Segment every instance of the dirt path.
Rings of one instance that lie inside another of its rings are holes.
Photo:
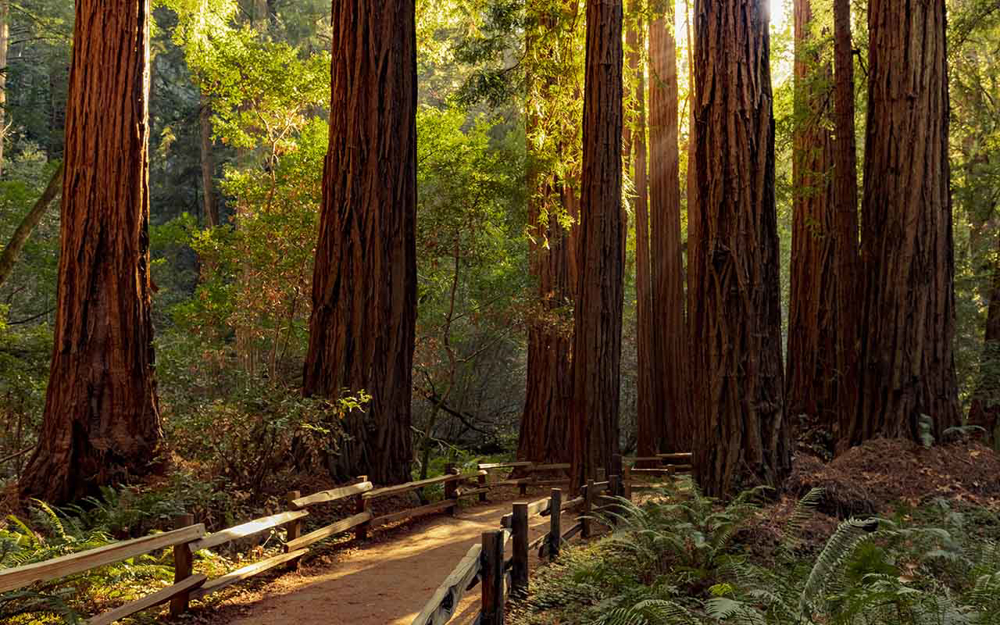
[[[480,541],[482,532],[499,528],[501,516],[511,511],[511,502],[505,501],[461,510],[456,517],[443,516],[429,520],[418,527],[380,543],[367,544],[328,566],[305,567],[299,574],[287,576],[269,585],[265,598],[249,606],[249,613],[229,621],[238,625],[313,625],[409,625],[435,590],[472,545]],[[451,623],[471,625],[478,613],[480,591],[478,586],[466,595]],[[532,517],[531,540],[547,531],[549,517]]]

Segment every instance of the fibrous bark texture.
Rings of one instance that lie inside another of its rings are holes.
[[[959,423],[956,380],[952,347],[955,314],[952,221],[949,186],[948,139],[949,113],[944,0],[932,0],[926,3],[873,0],[869,5],[869,85],[866,136],[862,244],[865,288],[859,411],[842,429],[845,447],[877,436],[922,439],[925,432],[939,438],[944,429]]]
[[[342,443],[334,472],[344,478],[362,474],[381,484],[408,481],[412,456],[411,425],[411,395],[416,305],[415,213],[416,199],[416,93],[415,6],[413,0],[344,0],[333,3],[332,95],[329,149],[325,163],[323,196],[313,284],[313,308],[310,320],[310,338],[304,373],[304,394],[332,397],[365,390],[371,397],[362,414],[350,414],[342,422],[350,438]]]
[[[626,36],[626,62],[631,75],[626,83],[629,87],[634,104],[630,111],[630,120],[623,128],[623,156],[626,170],[631,169],[635,195],[632,204],[635,217],[635,259],[637,342],[637,444],[640,457],[655,454],[663,434],[662,412],[657,411],[658,402],[655,396],[657,360],[654,346],[653,289],[651,276],[650,255],[649,192],[647,170],[645,67],[639,64],[645,40],[644,25],[630,21]],[[639,3],[633,3],[630,12],[638,14],[641,10]]]
[[[794,423],[804,420],[803,426],[830,429],[836,420],[836,364],[837,302],[833,178],[834,142],[828,123],[831,103],[829,86],[832,68],[821,60],[813,33],[812,12],[810,0],[796,0],[794,4],[795,48],[795,127],[793,135],[793,217],[788,330],[788,361],[786,381],[786,407],[789,418]]]
[[[618,434],[625,224],[621,201],[622,173],[621,147],[622,135],[622,76],[623,60],[621,0],[587,0],[586,60],[583,135],[583,166],[578,257],[579,272],[573,353],[574,389],[574,413],[572,433],[574,489],[584,480],[595,476],[598,466],[612,474],[612,457],[619,449]]]
[[[707,494],[717,497],[758,483],[778,485],[789,469],[790,460],[783,411],[783,391],[778,243],[774,189],[774,138],[767,10],[762,0],[698,0],[695,5],[695,90],[693,106],[696,129],[695,164],[696,225],[689,236],[690,263],[695,281],[690,283],[691,327],[697,345],[692,377],[696,403],[700,411],[694,450],[694,476]]]
[[[688,355],[684,311],[685,302],[680,222],[680,187],[678,129],[678,85],[673,0],[652,5],[657,18],[650,25],[649,57],[650,61],[650,198],[653,356],[658,437],[646,448],[640,438],[640,457],[658,452],[689,451],[693,436],[690,415],[690,390],[688,380]]]
[[[573,393],[572,354],[573,341],[571,316],[577,287],[576,238],[578,203],[571,180],[564,180],[553,171],[542,171],[542,158],[533,158],[529,179],[529,250],[531,274],[537,282],[537,305],[532,312],[528,335],[526,398],[519,432],[518,459],[542,463],[571,462],[571,450],[566,443],[570,429]],[[548,3],[541,2],[530,5],[532,17],[538,21],[528,32],[527,45],[530,56],[534,59],[539,73],[529,73],[530,84],[527,117],[529,154],[546,139],[558,142],[560,155],[570,151],[566,138],[553,136],[551,120],[565,81],[551,72],[558,57],[570,67],[574,61],[567,53],[566,29],[548,10]],[[576,2],[567,2],[565,20],[576,16]],[[562,211],[572,223],[567,227],[559,220]]]
[[[6,106],[7,102],[6,89],[9,42],[10,44],[9,29],[10,15],[9,0],[0,0],[0,174],[2,174],[4,163],[4,145],[8,123],[6,116]]]
[[[834,200],[835,256],[836,324],[836,407],[838,418],[836,434],[839,438],[839,423],[852,420],[857,409],[859,377],[859,338],[862,306],[857,291],[861,276],[859,246],[857,161],[855,131],[855,94],[851,27],[850,0],[834,0]]]
[[[79,0],[77,4],[66,120],[65,165],[55,340],[44,417],[38,446],[20,483],[21,493],[56,503],[67,502],[149,468],[161,438],[153,365],[148,236],[148,34],[149,4],[143,0]]]

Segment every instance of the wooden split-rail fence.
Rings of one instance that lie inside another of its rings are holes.
[[[536,465],[529,463],[481,464],[474,472],[462,474],[449,464],[445,475],[377,489],[362,475],[356,483],[303,496],[297,490],[287,494],[287,511],[259,518],[209,534],[202,523],[196,523],[192,515],[178,516],[175,529],[19,567],[0,570],[0,593],[26,588],[32,584],[64,578],[155,551],[173,549],[174,584],[87,620],[89,625],[108,625],[144,610],[169,602],[172,617],[187,612],[191,600],[200,599],[225,588],[285,564],[293,569],[314,543],[352,531],[358,540],[365,538],[369,530],[415,517],[455,511],[461,498],[476,496],[483,502],[493,486],[511,484],[511,480],[489,480],[492,471],[516,468],[526,475],[569,469],[568,465]],[[458,598],[479,579],[484,579],[484,602],[489,584],[492,611],[499,600],[501,614],[509,583],[488,564],[503,560],[504,547],[512,536],[518,553],[541,546],[540,555],[557,556],[561,542],[576,534],[590,535],[589,513],[596,495],[609,489],[613,493],[643,487],[617,475],[604,482],[587,483],[584,496],[562,503],[560,491],[553,489],[551,497],[532,504],[515,504],[513,513],[503,518],[507,527],[489,535],[466,556],[447,580],[455,581],[457,575],[464,576],[464,584],[452,584],[463,589]],[[286,529],[282,552],[214,578],[192,572],[195,553],[279,528]],[[375,517],[369,504],[379,498],[404,494],[442,483],[445,499]],[[580,507],[585,511],[579,522],[554,540],[544,537],[527,544],[527,518],[532,515],[549,515],[558,529],[562,512]],[[354,500],[354,514],[308,533],[302,533],[311,506]],[[687,468],[688,454],[663,454],[657,457],[633,460],[668,463],[666,467],[648,469],[630,468],[633,478],[643,470],[669,475]],[[526,588],[527,580],[527,557],[506,564],[515,588]],[[528,478],[513,481],[517,486],[541,485],[547,481]],[[446,614],[447,597],[441,598],[432,613]],[[445,623],[438,615],[428,620],[414,622]],[[630,467],[626,467],[622,475],[629,475]],[[502,622],[483,620],[485,624]]]
[[[463,596],[481,583],[481,606],[476,625],[503,625],[507,598],[527,594],[529,575],[529,553],[537,548],[539,558],[554,560],[559,556],[562,544],[577,535],[584,539],[592,537],[594,520],[600,515],[614,512],[624,499],[631,500],[633,490],[656,488],[662,484],[646,482],[638,478],[647,475],[673,475],[690,470],[691,453],[660,454],[655,457],[622,459],[616,456],[612,464],[618,469],[605,481],[591,480],[581,486],[577,497],[564,501],[562,489],[552,488],[549,497],[530,503],[514,503],[512,512],[502,517],[501,528],[482,533],[481,543],[472,547],[433,594],[411,625],[446,625],[456,613]],[[525,473],[544,472],[570,467],[566,465],[533,465],[529,463],[502,463],[478,466],[483,470],[511,468]],[[529,520],[538,516],[550,518],[548,531],[534,540],[529,540]],[[527,478],[499,482],[518,486],[522,495],[527,485],[542,485],[569,481]],[[579,512],[576,520],[567,528],[563,528],[563,513]],[[505,558],[506,545],[513,540],[511,558]],[[635,465],[664,464],[641,468]]]

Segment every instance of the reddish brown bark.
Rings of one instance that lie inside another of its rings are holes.
[[[653,8],[657,18],[650,25],[650,142],[651,148],[650,201],[652,277],[652,322],[654,341],[655,410],[661,425],[655,446],[644,451],[640,446],[640,456],[650,452],[689,451],[693,436],[690,416],[688,372],[688,357],[684,310],[685,302],[680,220],[680,184],[678,134],[678,85],[673,0],[666,0]]]
[[[573,384],[571,357],[573,344],[571,314],[573,308],[578,277],[576,263],[576,220],[578,216],[578,203],[571,181],[562,180],[551,170],[542,171],[541,163],[533,161],[528,183],[533,195],[529,199],[529,250],[531,275],[537,280],[537,305],[529,322],[526,395],[519,434],[518,459],[543,463],[571,461],[571,450],[565,441],[570,430]],[[552,120],[546,118],[558,104],[564,78],[551,74],[553,58],[560,58],[571,68],[575,63],[572,55],[572,30],[563,28],[562,20],[554,19],[544,3],[528,5],[536,22],[528,31],[526,45],[530,54],[537,59],[540,75],[529,74],[528,78],[536,88],[528,91],[541,100],[527,105],[528,149],[530,154],[539,132],[546,133]],[[576,16],[577,2],[567,2],[564,19],[572,21]],[[567,227],[560,223],[558,212],[564,212],[574,224]],[[560,153],[568,152],[570,148],[563,139],[550,137],[564,146]]]
[[[814,36],[810,0],[796,0],[794,4],[795,48],[795,128],[793,134],[793,218],[788,331],[788,362],[786,380],[786,410],[792,424],[807,429],[817,428],[830,431],[837,418],[836,375],[837,359],[838,303],[835,210],[833,175],[834,139],[828,123],[831,102],[829,85],[833,68],[822,61]]]
[[[707,495],[720,496],[760,483],[778,486],[789,469],[790,462],[783,408],[778,241],[774,188],[774,140],[767,9],[762,0],[697,0],[696,9],[694,118],[697,129],[694,150],[697,225],[689,242],[690,262],[696,265],[690,291],[692,333],[699,343],[692,375],[696,402],[702,412],[693,449],[695,476]]]
[[[859,377],[859,334],[861,322],[861,299],[856,295],[861,277],[859,246],[857,161],[855,133],[855,96],[850,6],[850,0],[834,0],[834,164],[835,240],[834,247],[836,279],[836,363],[837,383],[836,406],[840,422],[852,420],[857,409]],[[835,423],[836,431],[839,437],[839,423]]]
[[[579,275],[575,316],[574,355],[574,414],[572,433],[574,489],[586,479],[595,477],[597,468],[602,467],[611,475],[612,456],[619,450],[618,434],[625,223],[621,202],[622,170],[621,152],[622,130],[622,73],[623,61],[621,0],[587,0],[586,62],[583,130],[583,166],[578,255]]]
[[[37,447],[20,483],[21,494],[61,503],[95,492],[98,486],[112,484],[149,469],[161,438],[153,365],[148,236],[148,32],[149,4],[142,0],[78,0],[66,117],[65,167],[61,222],[61,244],[54,347],[42,429]]]
[[[645,40],[644,26],[635,22],[641,20],[639,3],[633,3],[630,9],[636,15],[634,20],[630,20],[626,35],[626,58],[628,69],[632,75],[627,83],[630,97],[636,101],[630,112],[631,119],[623,128],[623,156],[626,170],[631,169],[635,193],[632,203],[635,217],[635,260],[637,339],[637,436],[638,454],[643,457],[655,454],[663,435],[662,413],[655,408],[659,403],[655,396],[657,362],[654,357],[654,327],[650,254],[649,191],[647,169],[645,67],[639,65]]]
[[[416,202],[416,90],[415,9],[413,0],[346,0],[333,3],[332,95],[329,148],[325,164],[323,196],[313,284],[313,309],[310,321],[310,339],[304,374],[304,394],[335,397],[345,390],[354,394],[364,389],[371,397],[362,414],[350,414],[342,423],[351,439],[343,442],[333,472],[342,479],[363,473],[380,484],[408,481],[412,456],[411,424],[411,394],[416,306],[415,210]]]
[[[954,270],[948,150],[949,111],[944,0],[916,3],[873,0],[869,5],[869,84],[866,135],[862,247],[865,271],[864,321],[862,325],[862,364],[859,412],[842,430],[845,445],[858,443],[877,436],[921,439],[921,415],[928,415],[932,421],[931,433],[939,438],[944,429],[959,423],[957,392],[952,345],[954,330]]]

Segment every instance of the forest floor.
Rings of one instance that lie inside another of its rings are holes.
[[[198,623],[252,625],[275,625],[279,624],[408,625],[467,551],[480,541],[483,532],[500,528],[501,517],[511,511],[511,500],[504,500],[461,509],[453,516],[435,516],[412,522],[406,527],[378,535],[356,547],[340,550],[306,561],[297,572],[276,577],[262,586],[252,587],[228,597],[222,603],[197,611],[194,616]],[[472,624],[478,614],[480,593],[478,587],[464,597],[451,624]],[[533,517],[530,521],[531,540],[548,529],[549,517]],[[530,502],[543,496],[536,493],[526,498]]]

